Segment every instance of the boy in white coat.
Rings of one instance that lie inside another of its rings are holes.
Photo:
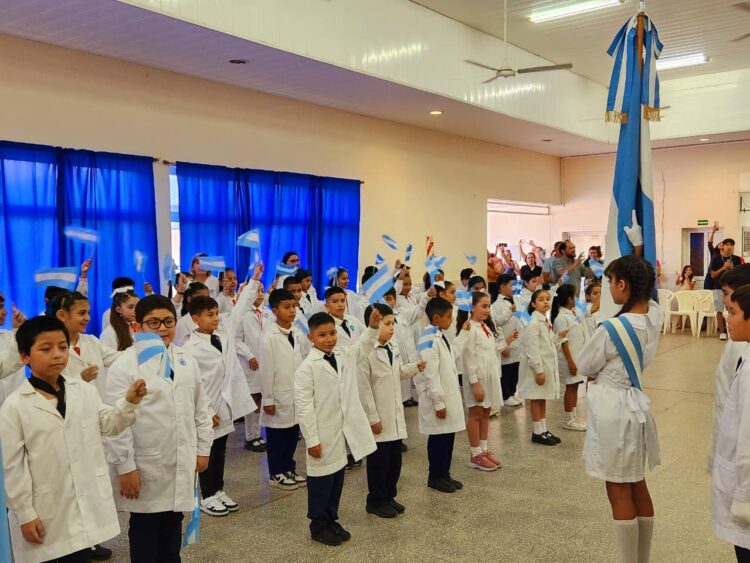
[[[1,407],[6,397],[10,395],[25,379],[25,375],[23,372],[23,364],[19,355],[15,338],[15,332],[26,320],[24,316],[19,310],[14,307],[12,314],[12,331],[0,330],[0,405]],[[4,296],[0,293],[0,326],[5,324],[7,313]]]
[[[361,334],[364,332],[364,328],[358,318],[351,314],[347,314],[347,293],[344,289],[334,286],[327,289],[325,293],[325,305],[327,313],[334,318],[338,333],[337,346],[339,352],[343,352],[357,342]]]
[[[514,275],[504,274],[499,276],[497,282],[499,290],[498,296],[491,308],[491,314],[493,322],[505,334],[522,333],[522,326],[519,318],[515,314],[518,308],[513,299],[513,283],[516,279]],[[523,401],[518,398],[517,393],[521,352],[521,344],[520,339],[515,341],[501,353],[501,368],[502,372],[501,383],[503,403],[505,407],[515,407],[523,405]]]
[[[324,305],[319,299],[313,286],[313,282],[312,271],[301,269],[297,271],[295,276],[301,285],[302,293],[301,306],[307,316],[311,316],[312,314],[324,311]]]
[[[149,385],[149,396],[142,402],[139,419],[133,426],[116,437],[106,439],[105,443],[113,486],[120,491],[115,500],[119,510],[130,512],[128,535],[131,561],[179,562],[183,514],[194,508],[195,473],[206,469],[213,438],[207,398],[202,386],[197,364],[194,359],[173,344],[176,328],[176,312],[172,301],[165,296],[151,295],[140,301],[136,308],[136,319],[141,333],[159,335],[164,350],[150,358],[143,356],[140,341],[126,351],[109,369],[105,398],[111,402],[139,376]]]
[[[284,490],[292,490],[306,486],[306,478],[297,474],[294,456],[299,435],[299,427],[296,420],[294,402],[294,374],[302,362],[302,353],[294,324],[297,311],[296,299],[292,293],[285,289],[277,289],[270,294],[269,301],[272,311],[276,318],[262,337],[260,354],[263,367],[261,382],[263,396],[262,400],[261,425],[266,428],[267,444],[267,460],[269,471],[269,485]]]
[[[407,436],[401,393],[401,380],[408,380],[426,367],[424,362],[404,364],[398,344],[391,341],[395,333],[395,320],[393,311],[389,306],[376,303],[365,310],[365,320],[368,324],[373,310],[377,310],[382,316],[378,341],[358,369],[358,385],[360,398],[375,438],[377,450],[368,456],[367,469],[368,492],[366,506],[367,512],[383,518],[392,518],[405,511],[405,507],[395,500],[402,462],[402,442]]]
[[[188,353],[194,357],[199,367],[203,387],[208,396],[214,429],[214,439],[211,449],[208,469],[199,475],[202,496],[201,511],[213,516],[224,516],[239,509],[238,504],[231,499],[224,490],[224,468],[228,436],[234,429],[234,420],[244,416],[256,410],[234,346],[236,324],[246,312],[250,301],[256,297],[255,284],[253,280],[250,285],[242,292],[228,319],[228,335],[218,330],[220,322],[218,304],[212,297],[194,297],[190,304],[190,314],[197,328],[183,348]]]
[[[439,296],[427,302],[426,313],[433,331],[420,339],[419,350],[426,365],[425,370],[414,378],[419,397],[419,432],[428,435],[427,445],[429,466],[428,487],[444,493],[453,493],[462,488],[463,484],[450,476],[450,469],[455,438],[455,433],[465,429],[465,423],[461,393],[458,383],[456,363],[467,340],[468,322],[450,346],[446,337],[441,331],[450,329],[453,325],[453,305]]]
[[[62,375],[69,353],[69,336],[65,327],[58,319],[42,316],[28,320],[19,328],[16,337],[21,359],[31,370],[31,377],[10,395],[0,410],[0,438],[3,448],[5,483],[15,561],[24,563],[63,559],[74,563],[90,561],[90,546],[116,536],[120,531],[102,444],[102,435],[116,435],[136,420],[136,406],[147,393],[144,380],[135,381],[113,407],[103,404],[95,387],[75,379],[66,380]]]
[[[352,537],[338,522],[338,509],[344,481],[344,468],[347,463],[347,445],[357,461],[376,450],[371,429],[359,398],[356,381],[358,364],[372,347],[379,333],[380,313],[376,311],[370,317],[370,327],[357,344],[342,352],[337,349],[337,324],[331,316],[325,313],[314,314],[308,322],[310,332],[308,336],[314,347],[295,373],[294,395],[296,412],[307,449],[308,497],[308,515],[312,540],[328,545],[339,545]]]

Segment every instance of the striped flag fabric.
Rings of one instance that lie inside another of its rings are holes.
[[[134,336],[134,345],[137,355],[137,359],[139,366],[144,364],[155,357],[162,356],[164,357],[162,375],[165,379],[169,379],[169,374],[171,367],[166,348],[163,341],[159,335],[155,333],[137,332]]]
[[[473,296],[471,290],[458,290],[455,295],[456,299],[456,303],[459,309],[463,311],[471,312],[472,308],[472,302]]]
[[[148,258],[146,254],[139,250],[134,250],[134,265],[136,272],[140,273],[144,273],[146,264]]]
[[[8,562],[12,561],[10,534],[9,533],[9,526],[8,513],[5,509],[6,505],[6,501],[3,472],[0,470],[0,556],[0,561],[4,562]],[[4,467],[3,466],[2,450],[0,447],[0,468]]]
[[[429,257],[425,264],[426,268],[432,282],[434,283],[435,278],[438,272],[447,259],[447,257]]]
[[[340,267],[335,266],[329,267],[326,272],[326,277],[328,280],[332,280],[333,285],[335,285],[337,275],[339,268]]]
[[[522,327],[525,327],[529,325],[532,319],[531,315],[525,310],[517,310],[514,314],[520,321]]]
[[[172,256],[168,254],[169,255],[165,255],[163,265],[163,270],[162,272],[164,280],[168,282],[172,280],[178,270],[177,266]]]
[[[237,245],[249,248],[260,248],[260,240],[259,229],[252,229],[242,234],[237,240]]]
[[[583,320],[587,316],[588,310],[588,304],[586,301],[582,301],[576,298],[575,309],[576,316],[579,320]]]
[[[418,341],[417,346],[417,350],[421,355],[421,353],[431,349],[434,345],[436,335],[440,334],[440,329],[434,326],[428,326],[421,332]]]
[[[51,268],[37,271],[35,274],[35,284],[41,287],[55,286],[63,288],[73,292],[76,288],[78,277],[78,271],[76,267],[64,267],[62,268]]]
[[[405,254],[404,262],[408,264],[411,260],[413,251],[413,244],[409,243],[406,247]]]
[[[226,269],[226,265],[225,256],[203,256],[199,258],[200,267],[204,270],[216,272],[224,272]]]
[[[384,266],[365,283],[362,287],[362,293],[369,301],[371,305],[381,300],[386,292],[390,290],[394,285],[394,279],[390,268]]]
[[[381,266],[385,261],[385,259],[382,255],[378,253],[376,256],[374,265],[377,267]]]
[[[386,234],[382,234],[382,240],[384,241],[387,246],[393,250],[397,250],[398,248],[397,242],[393,238]]]
[[[473,266],[476,262],[477,261],[477,257],[476,255],[472,255],[465,253],[464,254],[464,255],[469,264]]]
[[[85,244],[89,244],[96,245],[99,241],[99,233],[95,230],[71,225],[64,228],[64,236],[72,240]]]
[[[513,290],[513,295],[516,296],[520,296],[523,288],[523,281],[517,280],[515,280],[511,282]]]
[[[308,320],[298,313],[295,319],[295,324],[296,328],[302,332],[306,336],[310,333],[307,321]]]
[[[187,524],[182,544],[183,548],[196,543],[200,540],[200,498],[197,474],[194,492],[195,504],[190,519]]]
[[[276,276],[291,276],[295,275],[297,271],[297,267],[285,264],[278,262],[276,268]]]

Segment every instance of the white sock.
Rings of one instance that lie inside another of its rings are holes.
[[[474,447],[470,446],[470,449],[471,457],[475,457],[479,455],[481,455],[482,451],[481,447]]]
[[[533,433],[537,435],[541,435],[544,431],[543,429],[543,425],[541,421],[537,422],[533,422]]]
[[[259,417],[259,413],[256,411],[245,416],[245,436],[247,441],[251,441],[256,439],[260,437]]]
[[[619,563],[639,563],[638,555],[639,541],[639,526],[636,518],[631,520],[614,520],[616,543]]]
[[[654,526],[654,517],[637,517],[638,527],[638,563],[649,563],[650,559],[651,546]]]
[[[547,432],[546,419],[541,419],[540,423],[541,423],[543,432]]]
[[[481,452],[487,452],[488,450],[488,441],[486,440],[480,440],[480,444]]]
[[[568,422],[574,420],[575,420],[576,416],[575,413],[575,409],[571,410],[573,411],[565,411],[565,421]]]

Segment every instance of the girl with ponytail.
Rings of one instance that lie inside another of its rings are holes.
[[[111,322],[102,332],[100,338],[103,343],[112,348],[119,351],[125,350],[133,345],[134,339],[133,325],[136,321],[135,312],[135,308],[139,300],[138,296],[131,290],[124,288],[122,292],[115,290],[112,300],[109,317]]]

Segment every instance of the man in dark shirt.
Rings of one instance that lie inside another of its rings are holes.
[[[721,242],[722,248],[721,252],[713,256],[711,262],[709,270],[709,277],[711,277],[714,283],[713,296],[714,294],[714,303],[717,313],[717,322],[720,335],[720,340],[727,341],[727,334],[725,321],[723,315],[724,310],[723,299],[723,294],[721,289],[716,289],[717,285],[720,288],[719,280],[722,275],[742,263],[740,257],[733,254],[735,243],[734,239],[728,238]]]
[[[709,235],[707,243],[709,255],[709,265],[714,257],[718,254],[720,254],[722,249],[723,243],[721,242],[715,247],[713,243],[715,234],[719,230],[719,226],[715,223]],[[709,274],[704,277],[704,289],[709,290],[714,290],[714,279],[711,277],[709,268]]]

